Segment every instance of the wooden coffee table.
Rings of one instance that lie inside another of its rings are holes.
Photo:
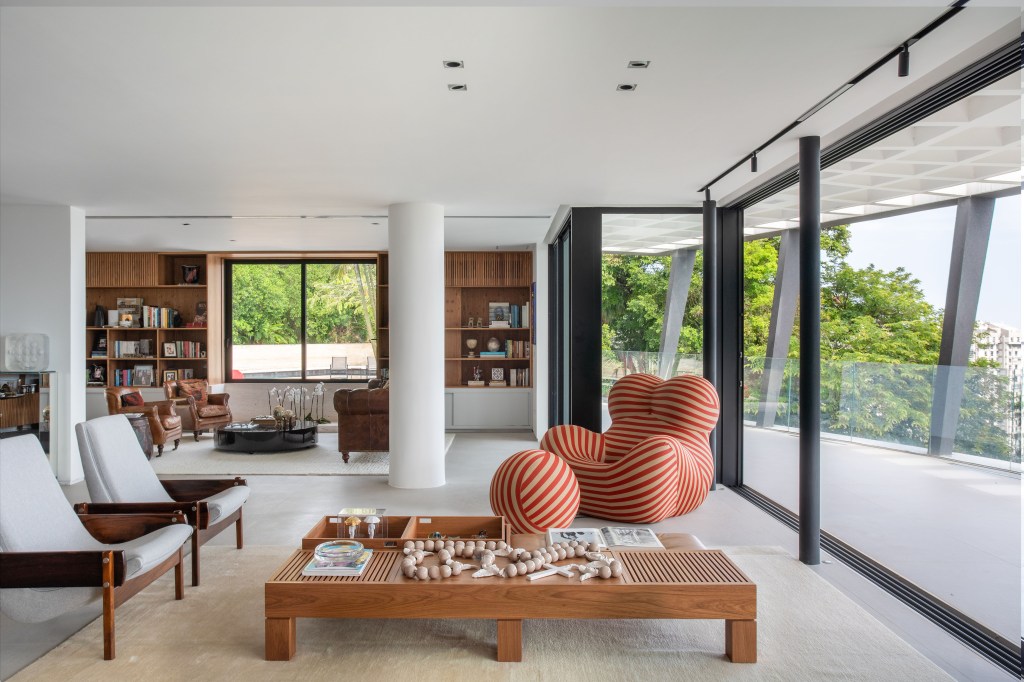
[[[605,580],[595,577],[585,582],[557,575],[535,581],[524,578],[472,578],[472,570],[444,580],[418,581],[405,578],[400,571],[401,550],[376,549],[363,575],[352,577],[305,577],[300,574],[313,555],[311,550],[297,550],[265,584],[265,659],[290,661],[296,650],[296,618],[387,618],[420,619],[451,618],[490,619],[497,620],[497,661],[522,661],[522,621],[526,619],[725,619],[725,654],[735,663],[756,663],[756,587],[722,551],[703,549],[693,536],[678,534],[659,535],[667,549],[609,551],[624,564],[623,577]],[[543,535],[517,535],[512,537],[512,546],[532,549],[542,545]]]

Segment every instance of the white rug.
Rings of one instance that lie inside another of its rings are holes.
[[[345,464],[338,449],[338,437],[336,433],[320,433],[316,447],[287,452],[268,454],[253,454],[221,451],[213,448],[213,437],[209,434],[201,434],[199,442],[195,442],[190,434],[183,439],[177,451],[165,447],[163,456],[150,459],[151,463],[157,474],[166,475],[206,474],[215,475],[333,475],[374,476],[389,475],[389,452],[351,452],[349,463]],[[454,440],[455,434],[445,433],[445,448],[446,454]]]
[[[444,620],[444,604],[438,604],[438,620],[376,620],[298,619],[296,656],[289,662],[264,661],[263,585],[266,580],[294,549],[285,547],[249,547],[243,550],[209,545],[204,550],[203,586],[186,588],[184,601],[174,601],[169,575],[148,587],[116,610],[117,659],[102,661],[102,622],[98,619],[12,678],[14,682],[65,680],[105,682],[112,680],[312,680],[345,679],[396,682],[407,680],[509,680],[565,682],[569,680],[776,680],[780,681],[865,680],[931,681],[951,678],[831,585],[778,548],[724,548],[758,586],[758,663],[733,664],[724,657],[724,621],[668,620],[536,620],[523,623],[524,654],[522,663],[500,663],[495,660],[496,628],[492,620]]]

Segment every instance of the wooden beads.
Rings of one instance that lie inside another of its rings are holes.
[[[596,577],[607,579],[620,577],[624,571],[621,562],[598,553],[599,546],[595,543],[564,542],[536,549],[531,551],[512,547],[503,541],[486,541],[419,540],[404,542],[401,570],[406,577],[421,580],[438,580],[460,575],[463,569],[474,567],[458,562],[455,557],[479,559],[481,569],[475,573],[474,577],[500,576],[506,578],[525,576],[545,569],[556,562],[568,559],[585,557],[594,559],[588,564],[573,564],[562,568],[579,570],[581,580]],[[436,552],[440,565],[427,567],[421,565],[425,556]],[[494,565],[496,556],[506,556],[510,562],[502,569]]]

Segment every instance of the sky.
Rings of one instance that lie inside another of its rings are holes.
[[[870,264],[885,270],[893,270],[901,266],[920,281],[926,300],[937,308],[944,308],[956,209],[948,207],[851,224],[851,252],[846,261],[855,267],[862,268]],[[1021,261],[1022,257],[1020,195],[997,199],[980,295],[977,319],[1021,329]]]

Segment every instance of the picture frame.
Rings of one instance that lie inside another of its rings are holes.
[[[163,357],[168,358],[173,358],[177,357],[176,346],[174,342],[163,342]]]
[[[503,381],[505,377],[504,374],[504,368],[496,367],[491,369],[491,381]]]
[[[190,368],[184,368],[179,371],[179,379],[184,380],[194,379],[194,369]]]
[[[179,372],[173,369],[171,370],[163,370],[163,384],[166,384],[171,381],[177,381]]]
[[[154,385],[154,365],[135,365],[132,374],[132,386],[138,386],[142,387]]]
[[[510,318],[510,304],[507,302],[488,302],[489,323],[490,322],[508,323]]]

